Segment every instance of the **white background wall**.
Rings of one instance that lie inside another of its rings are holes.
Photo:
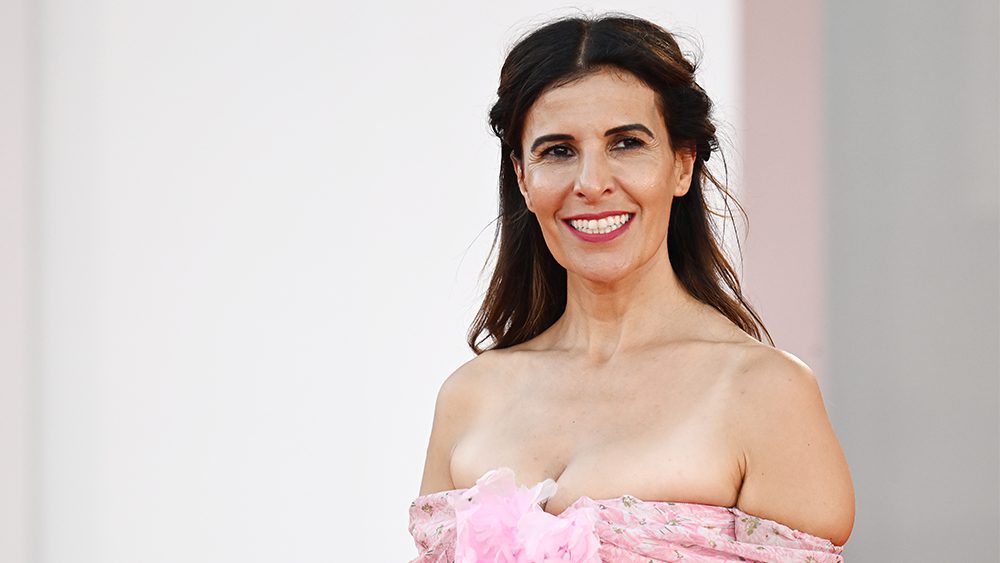
[[[0,1],[0,561],[20,562],[28,557],[32,478],[30,445],[31,387],[29,360],[29,288],[31,284],[29,247],[30,214],[29,169],[30,107],[30,35],[27,24],[30,12],[27,0]]]
[[[415,551],[406,530],[408,504],[417,492],[436,388],[470,354],[463,337],[479,300],[479,272],[492,238],[498,149],[485,124],[505,48],[532,25],[564,11],[557,2],[394,4],[363,3],[182,1],[160,2],[45,0],[35,8],[38,136],[33,142],[37,267],[36,413],[35,560],[42,562],[402,561]],[[608,4],[703,38],[703,82],[737,137],[739,2],[659,1]]]

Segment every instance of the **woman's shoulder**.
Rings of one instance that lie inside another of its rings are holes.
[[[794,354],[754,340],[729,347],[731,363],[726,382],[733,411],[741,416],[764,422],[774,419],[774,409],[783,405],[783,411],[788,412],[792,409],[797,409],[796,415],[807,416],[828,420],[819,380],[813,370]]]
[[[512,372],[511,363],[512,352],[508,350],[487,350],[477,355],[458,367],[444,380],[439,389],[436,404],[436,417],[442,424],[458,427],[467,427],[470,417],[483,412],[489,400],[497,398],[507,379],[504,375]]]
[[[758,341],[749,336],[747,339],[730,343],[728,347],[732,352],[734,367],[731,374],[731,383],[743,393],[754,390],[763,391],[763,396],[769,395],[768,391],[776,391],[775,386],[789,385],[810,386],[817,385],[817,379],[811,368],[794,354]]]
[[[476,401],[480,398],[482,384],[488,371],[482,357],[486,354],[480,354],[461,365],[450,374],[442,383],[439,389],[435,409],[438,416],[450,421],[463,412],[472,412]]]
[[[498,376],[509,369],[512,352],[508,350],[499,350],[491,349],[478,354],[455,369],[442,383],[439,393],[439,400],[443,397],[446,401],[463,402],[478,400],[489,393],[491,387],[497,384],[502,378]]]

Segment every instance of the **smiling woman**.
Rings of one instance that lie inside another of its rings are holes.
[[[655,255],[666,256],[667,231],[672,201],[688,192],[695,159],[692,149],[673,150],[652,90],[632,75],[607,67],[541,95],[528,113],[523,137],[534,140],[522,158],[510,155],[526,207],[536,218],[548,250],[565,270],[586,275],[569,279],[610,283],[632,274],[635,280],[640,267],[656,267]],[[624,217],[620,222],[607,218]],[[618,237],[628,232],[628,239]]]
[[[440,389],[420,494],[411,507],[411,530],[420,553],[416,561],[674,561],[683,557],[703,561],[838,561],[853,524],[854,500],[850,474],[812,372],[798,358],[761,341],[762,321],[742,295],[737,277],[714,237],[704,188],[726,189],[704,165],[717,146],[710,102],[670,33],[645,20],[622,16],[559,19],[526,36],[507,55],[490,121],[501,143],[499,254],[491,282],[468,342],[478,356],[453,373]]]

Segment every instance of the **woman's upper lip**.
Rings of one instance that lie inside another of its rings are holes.
[[[575,220],[597,220],[611,216],[626,214],[632,215],[632,213],[626,211],[617,210],[613,211],[609,211],[597,213],[593,213],[581,214],[562,218],[566,221]]]

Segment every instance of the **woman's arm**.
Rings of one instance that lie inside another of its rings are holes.
[[[817,380],[811,369],[792,354],[769,348],[757,355],[735,385],[734,412],[739,414],[739,425],[747,469],[736,506],[745,512],[771,519],[816,536],[830,539],[836,545],[844,545],[851,534],[855,513],[855,500],[852,480],[845,456],[829,420]]]
[[[446,379],[438,392],[432,429],[426,456],[420,491],[420,495],[455,489],[450,470],[451,457],[459,438],[467,427],[471,416],[475,412],[477,391],[474,380],[479,356],[459,368]]]

